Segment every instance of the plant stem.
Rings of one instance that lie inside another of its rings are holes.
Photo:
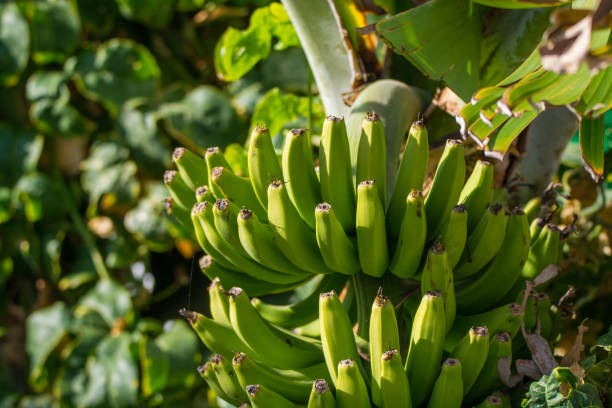
[[[354,292],[357,310],[357,335],[365,340],[369,340],[369,323],[371,311],[371,306],[378,287],[378,280],[369,277],[362,273],[357,273],[351,276],[351,282],[354,288]]]

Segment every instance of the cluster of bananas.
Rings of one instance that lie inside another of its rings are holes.
[[[253,407],[282,407],[308,403],[308,407],[349,406],[407,407],[412,406],[450,407],[480,400],[499,387],[498,360],[512,355],[512,342],[526,316],[515,300],[526,279],[532,279],[551,263],[557,263],[561,253],[562,229],[536,218],[529,227],[529,215],[520,209],[503,210],[503,197],[493,189],[493,165],[479,160],[467,180],[463,143],[448,139],[425,198],[421,192],[427,171],[429,150],[427,132],[420,121],[411,127],[391,192],[387,195],[385,137],[381,119],[372,111],[363,119],[359,140],[350,144],[343,119],[330,116],[324,121],[316,173],[309,132],[300,128],[288,132],[280,163],[266,127],[256,127],[252,133],[247,154],[248,178],[235,174],[219,148],[208,148],[203,159],[180,147],[172,155],[179,171],[167,171],[164,178],[172,197],[165,202],[170,213],[192,229],[199,244],[208,255],[200,259],[200,268],[213,282],[209,289],[212,319],[195,312],[182,311],[207,347],[218,354],[199,370],[219,397],[237,405],[249,401]],[[404,305],[411,322],[409,350],[400,350],[400,331],[391,301],[380,292],[373,303],[369,326],[369,339],[354,335],[349,313],[350,295],[343,296],[344,304],[335,293],[346,293],[348,275],[365,274],[379,279],[388,270],[397,281],[410,279],[421,282],[420,295]],[[307,283],[312,293],[296,304],[277,306],[250,297],[290,290]],[[500,406],[504,400],[498,395],[488,395],[482,406]],[[361,359],[369,357],[369,371]]]

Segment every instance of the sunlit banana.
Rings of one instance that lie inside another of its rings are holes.
[[[262,207],[253,190],[250,182],[248,179],[238,176],[224,167],[214,167],[211,174],[212,181],[217,188],[222,191],[224,198],[228,199],[239,207],[245,206],[257,214],[260,219],[267,220],[267,215],[266,210]]]
[[[558,260],[558,254],[560,250],[560,229],[555,225],[550,223],[545,225],[537,238],[533,241],[521,273],[523,278],[532,280],[543,271],[542,270],[551,264],[556,264]]]
[[[215,199],[221,198],[225,198],[222,191],[220,190],[218,186],[213,183],[212,176],[213,169],[216,167],[225,167],[227,172],[232,172],[231,168],[224,156],[220,148],[216,147],[209,147],[205,152],[204,156],[207,166],[208,180],[207,184],[211,190],[212,193]]]
[[[489,350],[486,361],[482,368],[480,373],[473,386],[466,396],[466,400],[471,401],[475,401],[483,397],[501,385],[498,370],[498,363],[501,358],[512,357],[512,341],[508,332],[502,332],[494,335],[490,338]]]
[[[240,401],[244,401],[247,399],[245,390],[239,383],[234,373],[232,366],[231,359],[227,359],[220,354],[212,355],[211,364],[217,378],[217,382],[226,395],[230,396],[231,400]]]
[[[322,361],[323,357],[321,346],[314,341],[308,341],[289,332],[273,327],[263,319],[252,305],[246,293],[238,287],[230,289],[230,319],[234,330],[240,339],[253,350],[253,355],[257,360],[264,361],[275,368],[294,369],[309,366]]]
[[[467,224],[468,216],[466,208],[464,205],[454,206],[446,223],[442,227],[439,236],[440,242],[445,246],[450,267],[454,269],[461,258],[464,250],[467,239]]]
[[[358,366],[353,359],[344,359],[339,362],[337,370],[338,374],[336,385],[337,408],[371,408],[369,394],[363,377]]]
[[[349,233],[355,230],[355,210],[356,206],[351,164],[349,144],[344,119],[328,115],[323,124],[319,150],[319,173],[322,199],[335,208],[337,217],[344,231]]]
[[[352,328],[350,319],[343,305],[334,291],[320,293],[319,306],[319,319],[321,327],[321,341],[326,363],[333,383],[337,388],[338,374],[338,366],[341,361],[348,358],[353,359],[360,368],[361,372],[365,373],[361,365],[360,358]]]
[[[428,292],[440,291],[443,297],[446,320],[446,329],[450,330],[454,322],[456,311],[456,299],[453,278],[453,273],[448,263],[446,251],[444,245],[438,242],[429,250],[427,256],[421,278],[421,290],[423,295]]]
[[[212,278],[212,281],[208,288],[209,306],[210,314],[215,321],[230,325],[231,325],[229,317],[229,299],[223,292],[224,290],[218,277]]]
[[[210,362],[206,362],[204,365],[198,366],[197,370],[200,375],[206,382],[216,395],[218,397],[230,403],[237,405],[241,403],[241,400],[235,400],[231,397],[225,393],[218,382],[216,375]]]
[[[317,379],[313,384],[311,394],[309,399],[307,408],[336,408],[336,402],[334,397],[326,381],[322,379]]]
[[[386,219],[387,231],[391,238],[397,237],[400,232],[400,228],[405,213],[406,199],[412,190],[422,190],[427,168],[429,152],[428,133],[421,120],[412,124],[410,131],[406,140],[405,146],[387,211]]]
[[[314,210],[317,204],[321,202],[321,198],[320,183],[314,168],[310,136],[310,132],[305,129],[293,129],[287,133],[282,156],[282,167],[284,180],[286,181],[288,194],[297,211],[301,217],[311,229],[315,230],[315,225]]]
[[[383,353],[381,357],[381,383],[380,383],[382,403],[382,408],[412,408],[412,402],[408,380],[406,373],[404,370],[400,355],[397,349],[392,349]]]
[[[506,228],[506,217],[501,205],[495,204],[490,206],[487,210],[472,233],[468,237],[463,255],[454,271],[455,281],[459,281],[475,274],[489,262],[497,253],[503,244]]]
[[[187,210],[191,209],[196,200],[193,190],[189,187],[178,172],[174,170],[167,170],[164,174],[164,181],[174,201],[175,206],[177,204]]]
[[[458,313],[465,314],[470,314],[482,312],[489,309],[505,296],[519,278],[521,269],[525,262],[529,249],[529,233],[527,219],[522,210],[515,208],[508,216],[505,238],[499,251],[491,263],[480,273],[476,279],[456,289]]]
[[[208,201],[212,202],[216,201],[209,187],[205,185],[201,186],[200,186],[195,189],[196,196],[196,200],[197,202]]]
[[[378,293],[373,303],[370,317],[369,338],[369,346],[371,370],[371,393],[374,404],[381,407],[383,400],[381,394],[382,368],[382,358],[384,353],[389,350],[394,349],[399,350],[400,344],[397,321],[393,305],[389,298],[384,295],[380,287]]]
[[[546,224],[544,220],[541,218],[537,217],[531,221],[529,231],[530,229],[530,240],[531,244],[533,244],[537,238],[538,238],[543,229]]]
[[[448,358],[443,362],[440,374],[436,380],[427,407],[430,408],[460,408],[463,397],[462,367],[461,363],[458,359]]]
[[[389,260],[386,230],[385,232],[384,210],[383,205],[377,192],[375,180],[367,180],[359,183],[357,195],[357,210],[356,221],[357,243],[361,269],[365,274],[376,277],[382,276],[385,272],[387,268]]]
[[[416,190],[412,190],[406,198],[404,207],[405,212],[402,220],[397,243],[392,256],[389,268],[392,273],[401,278],[410,278],[416,274],[421,260],[427,234],[426,215],[424,211],[423,197],[420,191]]]
[[[300,269],[315,273],[335,273],[333,270],[326,266],[319,252],[316,240],[315,232],[310,229],[302,219],[291,202],[287,193],[285,183],[278,180],[271,183],[268,189],[268,214],[269,220],[274,232],[275,240],[282,253],[294,264]],[[314,218],[314,206],[312,210]]]
[[[380,118],[373,110],[366,114],[361,126],[361,133],[358,148],[358,154],[356,168],[356,180],[358,187],[361,182],[369,180],[376,180],[377,184],[374,187],[377,191],[378,196],[384,211],[386,207],[386,165],[386,142],[383,124]]]
[[[464,155],[464,148],[461,142],[450,138],[447,142],[434,176],[430,189],[425,200],[425,212],[427,216],[427,224],[428,230],[427,239],[430,241],[436,238],[441,228],[449,217],[452,209],[456,204],[459,198],[464,182],[466,169]]]
[[[463,391],[464,395],[468,393],[476,381],[486,361],[489,350],[489,332],[487,326],[473,326],[457,345],[450,354],[452,358],[455,358],[462,362],[462,377]]]
[[[173,162],[175,163],[182,178],[191,189],[208,184],[207,173],[207,166],[205,160],[187,149],[179,147],[173,151],[172,158]]]
[[[494,191],[493,186],[494,167],[487,161],[478,160],[464,186],[459,197],[458,204],[465,204],[468,215],[468,234],[472,232],[482,217],[492,199]]]
[[[279,394],[259,384],[255,384],[246,386],[246,391],[252,408],[293,408],[297,406]]]
[[[427,292],[422,298],[413,322],[408,353],[405,367],[411,389],[412,400],[413,406],[419,406],[426,400],[438,375],[442,358],[443,347],[446,330],[446,319],[442,294],[438,292]]]
[[[164,199],[164,206],[166,213],[170,216],[175,217],[184,227],[190,228],[192,224],[191,225],[190,211],[184,208],[180,205],[175,205],[173,197],[168,197]]]
[[[317,205],[315,212],[316,228],[316,238],[320,253],[326,265],[330,268],[337,272],[350,275],[356,273],[360,270],[359,260],[356,248],[354,244],[348,236],[337,218],[336,213],[330,204],[326,203],[321,203]]]
[[[282,170],[272,142],[269,130],[264,126],[256,125],[252,132],[249,143],[247,159],[250,180],[254,191],[263,208],[267,208],[267,192],[268,186],[272,180],[278,179],[282,178]]]
[[[541,197],[535,197],[530,200],[523,206],[523,210],[528,218],[528,222],[530,223],[538,217],[541,209],[542,201]]]
[[[239,211],[235,204],[226,199],[217,199],[212,207],[213,216],[215,228],[218,234],[223,239],[237,251],[247,258],[249,255],[243,248],[238,235],[237,215]]]

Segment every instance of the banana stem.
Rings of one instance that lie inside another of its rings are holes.
[[[351,284],[353,285],[357,310],[357,335],[365,340],[369,340],[369,324],[372,304],[374,300],[378,286],[377,280],[359,272],[351,276]]]

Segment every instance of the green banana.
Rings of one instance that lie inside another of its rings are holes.
[[[380,203],[383,207],[383,213],[386,206],[386,168],[384,164],[386,163],[386,142],[383,124],[380,118],[374,111],[367,112],[361,126],[361,133],[359,141],[356,168],[356,180],[358,187],[361,182],[368,180],[376,180],[377,184],[373,187],[376,189]]]
[[[409,278],[413,276],[417,273],[425,244],[427,232],[426,217],[424,210],[422,192],[413,189],[407,197],[403,207],[405,211],[402,221],[397,244],[394,250],[389,267],[390,271],[395,275],[401,278]]]
[[[445,351],[452,351],[468,330],[474,326],[487,326],[488,330],[491,335],[497,333],[504,332],[508,332],[513,339],[518,332],[523,318],[523,309],[518,303],[509,303],[483,313],[465,316],[459,315],[456,316],[454,325],[447,335],[444,344]]]
[[[206,184],[208,185],[215,199],[221,198],[225,197],[223,193],[216,184],[213,183],[212,176],[213,169],[216,167],[222,167],[226,168],[228,172],[232,171],[229,164],[224,157],[223,153],[219,147],[208,147],[204,155],[205,160],[207,165],[208,181]]]
[[[209,318],[197,312],[180,309],[179,314],[185,318],[194,330],[206,347],[214,352],[222,355],[227,358],[232,358],[236,350],[244,350],[251,353],[251,349],[241,340],[234,331],[231,326],[222,323]]]
[[[175,205],[173,197],[166,197],[164,200],[164,207],[166,212],[168,216],[173,216],[183,225],[187,227],[191,226],[190,212],[186,209],[179,205]]]
[[[503,401],[500,397],[493,395],[489,395],[484,401],[477,405],[476,406],[475,408],[499,408],[503,407]]]
[[[446,251],[444,245],[440,243],[436,243],[428,252],[421,278],[421,290],[423,295],[428,292],[440,291],[443,297],[446,320],[446,329],[450,330],[453,326],[456,313],[456,299],[453,278],[453,273],[449,266]]]
[[[349,233],[355,230],[355,220],[354,216],[356,207],[351,164],[349,143],[344,119],[328,115],[325,120],[323,125],[319,150],[319,173],[322,199],[327,202],[337,210],[337,217],[344,231]]]
[[[320,344],[274,327],[265,321],[252,305],[247,295],[241,288],[234,287],[229,291],[230,297],[230,319],[234,330],[240,339],[250,347],[253,351],[252,355],[257,359],[277,368],[292,369],[306,367],[322,361],[323,357]]]
[[[195,189],[199,186],[205,185],[208,183],[207,176],[207,168],[206,163],[203,158],[199,157],[190,151],[182,147],[178,147],[173,151],[172,158],[173,162],[175,163],[182,178],[191,189]]]
[[[428,292],[422,297],[413,322],[405,368],[411,388],[413,406],[419,406],[426,400],[438,375],[442,358],[443,347],[446,330],[446,319],[443,300],[441,292]]]
[[[208,287],[209,305],[210,314],[215,321],[223,323],[227,325],[231,325],[231,322],[229,318],[229,301],[227,295],[223,294],[224,290],[220,283],[220,279],[216,277],[212,279],[211,283]]]
[[[297,406],[279,394],[269,389],[262,385],[256,384],[254,385],[248,385],[245,387],[249,400],[251,403],[252,408],[293,408]]]
[[[247,258],[249,255],[243,248],[239,239],[237,220],[238,208],[227,199],[217,199],[212,207],[213,217],[215,228],[219,236],[233,248]]]
[[[542,218],[536,217],[530,224],[530,234],[531,239],[530,241],[532,245],[539,236],[543,229],[546,224],[544,220]]]
[[[309,295],[302,300],[292,304],[279,306],[266,303],[257,298],[252,298],[251,303],[264,319],[273,324],[286,328],[295,328],[317,320],[318,316],[318,305],[320,293],[332,290],[341,290],[346,282],[346,277],[339,274],[331,274],[329,275],[319,275],[314,278],[319,281]]]
[[[489,262],[499,252],[504,240],[500,238],[505,236],[506,228],[506,216],[500,204],[490,205],[484,216],[480,220],[473,233],[468,236],[465,249],[461,259],[454,271],[455,280],[458,282],[475,274]]]
[[[262,207],[253,190],[251,184],[248,179],[238,176],[226,167],[214,167],[211,174],[212,181],[219,190],[223,193],[223,197],[217,198],[227,198],[239,207],[245,206],[257,214],[260,219],[267,220],[267,215],[266,210]]]
[[[267,208],[268,199],[267,194],[268,185],[274,180],[282,177],[282,170],[272,142],[270,133],[265,125],[261,127],[258,124],[253,130],[250,138],[247,156],[247,164],[252,187],[257,197],[263,208]]]
[[[385,272],[387,268],[389,260],[385,227],[383,202],[379,199],[375,180],[367,180],[360,183],[358,187],[357,200],[356,228],[359,259],[361,269],[365,274],[376,277],[382,276]]]
[[[344,359],[339,362],[337,370],[336,394],[337,404],[337,408],[371,408],[370,400],[365,382],[361,374],[358,366],[353,359]]]
[[[206,382],[210,388],[214,392],[217,397],[236,405],[240,404],[242,401],[238,400],[234,400],[228,395],[225,392],[221,387],[217,379],[216,375],[210,362],[206,362],[205,364],[197,367],[198,372],[200,375]]]
[[[524,211],[527,217],[529,223],[530,223],[537,218],[539,214],[542,207],[542,201],[541,197],[534,197],[527,202],[523,207],[523,211]]]
[[[321,379],[317,379],[313,384],[312,389],[308,403],[307,408],[336,408],[336,402],[334,397],[325,380]]]
[[[375,405],[382,406],[383,399],[381,395],[381,390],[383,355],[387,350],[394,349],[398,350],[400,346],[399,334],[397,322],[393,305],[389,298],[383,295],[382,288],[379,288],[377,295],[372,306],[369,331],[369,345],[371,369],[371,388],[372,399]]]
[[[215,200],[211,190],[210,190],[208,186],[204,185],[203,186],[197,187],[195,190],[196,196],[196,200],[197,202],[201,202],[205,201],[214,202]]]
[[[323,348],[323,352],[332,382],[337,388],[338,376],[338,366],[341,360],[349,358],[354,360],[360,368],[361,373],[365,373],[361,365],[360,358],[352,328],[352,325],[348,314],[334,290],[320,294],[319,303],[319,319],[321,327],[321,341]]]
[[[238,401],[244,401],[247,399],[244,387],[243,389],[235,377],[233,368],[231,362],[220,354],[212,355],[211,364],[217,378],[218,383],[225,393],[226,395],[230,396],[231,400]]]
[[[553,315],[551,311],[551,307],[552,305],[550,297],[545,293],[541,292],[543,293],[538,293],[537,306],[537,316],[541,326],[540,328],[541,334],[545,339],[554,340],[553,335],[554,335],[553,328],[554,325],[553,320]]]
[[[428,403],[427,408],[460,408],[462,403],[463,395],[462,364],[458,359],[448,358],[443,362],[440,374],[437,379],[434,386]]]
[[[439,241],[446,247],[449,265],[453,270],[461,258],[464,250],[467,239],[467,226],[468,214],[465,205],[461,205],[454,206],[447,221],[442,227],[440,232]]]
[[[317,205],[315,212],[316,228],[316,238],[320,253],[326,265],[330,268],[337,272],[350,275],[356,273],[360,270],[357,251],[352,241],[346,234],[331,205],[327,203],[321,203]]]
[[[521,269],[526,260],[529,249],[529,233],[526,214],[516,207],[508,216],[505,238],[500,249],[495,257],[478,276],[475,280],[457,288],[457,310],[463,314],[470,314],[482,312],[489,309],[508,293],[519,277]]]
[[[213,247],[207,238],[204,230],[202,226],[203,222],[204,212],[209,204],[205,204],[203,203],[195,203],[191,210],[191,219],[197,241],[201,248],[208,254],[214,257],[216,263],[225,268],[235,268],[232,263]]]
[[[501,385],[498,369],[498,363],[501,358],[512,357],[512,341],[508,332],[500,332],[491,337],[488,354],[485,362],[477,379],[471,389],[466,396],[466,400],[473,401],[478,399],[491,392]]]
[[[468,234],[473,231],[482,217],[493,197],[494,191],[493,181],[494,173],[494,167],[487,161],[478,160],[464,186],[459,197],[458,204],[465,204],[468,215]]]
[[[316,235],[299,215],[289,198],[285,185],[282,181],[277,180],[270,184],[268,191],[268,215],[274,234],[276,242],[282,253],[295,265],[300,269],[314,273],[335,273],[333,270],[326,266],[320,254],[316,240]],[[314,210],[316,204],[311,210],[314,218]]]
[[[319,181],[314,167],[310,137],[310,133],[305,129],[292,129],[287,135],[282,156],[282,164],[283,176],[287,184],[288,195],[300,216],[313,231],[315,228],[314,208],[321,200],[321,190]]]
[[[530,247],[529,252],[521,273],[523,278],[531,280],[540,274],[545,268],[551,264],[556,264],[558,260],[558,256],[560,249],[560,229],[555,225],[550,223],[545,225],[543,229]]]
[[[191,209],[196,200],[193,191],[185,182],[177,171],[173,170],[167,170],[164,174],[164,181],[174,201],[175,206],[177,204],[187,210]]]
[[[427,216],[427,225],[428,229],[427,238],[428,242],[436,238],[441,228],[449,217],[451,210],[456,204],[459,198],[461,192],[465,177],[466,168],[464,156],[464,147],[460,140],[449,139],[446,143],[444,151],[439,162],[429,191],[425,200],[425,212]]]
[[[392,408],[396,407],[403,408],[412,408],[412,403],[410,389],[407,376],[402,364],[401,357],[396,348],[385,352],[381,357],[381,382],[380,384],[383,408]]]
[[[422,190],[427,168],[429,152],[428,132],[422,121],[412,123],[406,142],[389,205],[387,209],[387,215],[386,220],[387,230],[391,238],[396,238],[400,232],[400,226],[405,215],[406,199],[412,190]]]
[[[450,354],[454,358],[462,362],[462,376],[463,392],[465,396],[468,393],[476,381],[486,361],[489,350],[489,332],[486,326],[473,326]]]

